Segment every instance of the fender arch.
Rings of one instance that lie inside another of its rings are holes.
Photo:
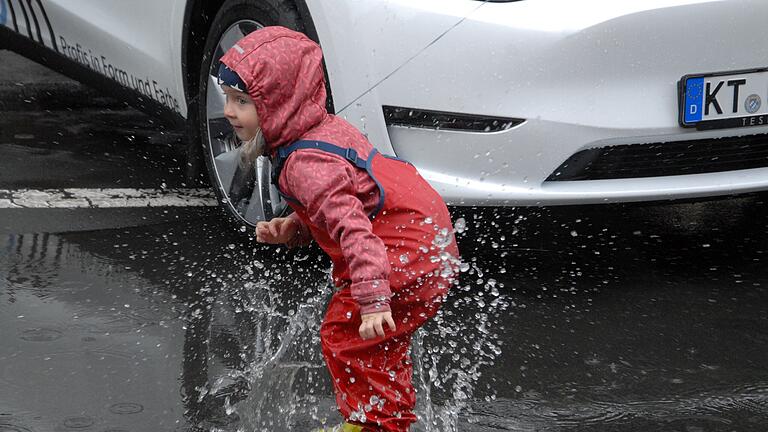
[[[181,53],[181,65],[183,84],[188,105],[196,102],[198,77],[196,68],[189,66],[199,64],[202,57],[205,40],[213,19],[225,1],[188,0],[185,6]],[[291,3],[298,13],[303,27],[300,31],[322,46],[308,6],[306,0],[283,0]],[[327,106],[328,112],[335,112],[329,85],[327,91],[328,97]],[[326,81],[328,83],[327,69],[323,63]]]

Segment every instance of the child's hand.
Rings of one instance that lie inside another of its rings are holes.
[[[371,339],[378,336],[381,337],[385,336],[383,324],[386,320],[388,326],[392,331],[397,330],[390,311],[380,312],[361,315],[362,323],[359,329],[359,333],[362,339]]]
[[[257,223],[256,230],[256,241],[271,244],[281,244],[286,243],[292,239],[297,234],[299,227],[298,223],[294,220],[290,218],[274,218],[267,222],[263,221]]]

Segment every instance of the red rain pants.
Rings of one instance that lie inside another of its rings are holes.
[[[442,199],[410,164],[376,154],[369,159],[368,171],[380,184],[384,199],[383,208],[372,221],[374,233],[384,241],[391,266],[390,285],[393,294],[390,305],[396,328],[393,332],[385,325],[386,337],[363,341],[359,334],[361,317],[348,285],[334,293],[320,331],[323,352],[333,383],[339,408],[347,421],[363,425],[372,430],[407,431],[416,418],[413,411],[417,397],[412,382],[412,365],[408,354],[413,333],[436,313],[448,291],[459,255],[455,241],[449,213]],[[337,245],[326,233],[314,230],[301,208],[293,208],[312,230],[313,236],[334,262],[334,281],[349,280],[349,271]]]

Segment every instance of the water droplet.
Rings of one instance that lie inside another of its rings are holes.
[[[454,270],[449,266],[445,266],[441,271],[441,273],[440,273],[443,278],[449,278],[454,274]]]
[[[448,228],[442,228],[436,235],[434,241],[433,239],[433,244],[439,248],[443,249],[451,244],[453,240],[453,236],[449,232]]]
[[[455,221],[454,225],[454,229],[455,229],[457,233],[461,233],[465,231],[466,227],[466,222],[464,218],[459,218]]]

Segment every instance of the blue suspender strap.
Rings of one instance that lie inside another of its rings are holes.
[[[385,191],[383,187],[374,174],[372,170],[372,163],[374,156],[379,152],[374,148],[370,153],[367,161],[366,162],[366,170],[371,178],[375,183],[379,190],[379,202],[374,210],[368,215],[371,219],[375,218],[382,209],[384,205],[385,197]]]
[[[279,187],[279,177],[285,162],[290,155],[295,151],[303,149],[316,149],[337,155],[348,161],[358,168],[364,169],[375,182],[380,192],[380,199],[377,206],[368,217],[373,218],[383,209],[385,191],[380,183],[375,177],[371,167],[373,158],[378,152],[374,148],[370,153],[368,159],[359,158],[357,153],[354,149],[340,147],[323,141],[305,140],[301,140],[284,147],[278,149],[276,157],[273,161],[272,174],[272,182],[275,186],[282,197],[288,201],[297,202],[294,198],[283,194]]]

